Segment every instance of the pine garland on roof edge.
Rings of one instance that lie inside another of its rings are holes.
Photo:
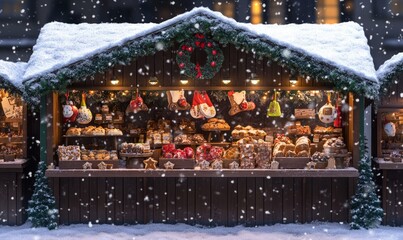
[[[29,200],[29,207],[27,210],[28,214],[28,218],[31,222],[33,227],[46,227],[50,230],[57,228],[58,211],[56,207],[55,199],[51,190],[48,184],[48,180],[45,173],[47,167],[45,161],[40,161],[35,175],[34,192],[32,196],[31,200]]]
[[[46,74],[42,76],[28,80],[25,85],[27,93],[30,96],[29,101],[38,104],[39,100],[38,96],[42,93],[46,93],[53,90],[65,90],[67,86],[73,82],[80,81],[85,81],[85,78],[107,70],[109,68],[119,64],[124,65],[130,64],[132,60],[143,56],[152,55],[159,51],[168,49],[173,46],[174,42],[180,42],[193,38],[194,34],[201,33],[208,35],[214,40],[225,46],[232,43],[237,49],[243,49],[244,51],[251,52],[261,58],[266,57],[272,61],[278,62],[281,66],[286,66],[293,72],[298,72],[299,74],[313,77],[317,79],[325,79],[330,81],[335,85],[335,89],[344,92],[351,91],[359,94],[363,94],[368,98],[372,99],[378,96],[379,85],[376,83],[371,84],[368,82],[341,69],[327,65],[318,60],[256,36],[254,34],[214,18],[210,18],[206,16],[196,16],[155,33],[147,35],[141,38],[130,41],[121,46],[110,49],[106,52],[100,53],[89,59],[86,59],[63,68],[55,72]]]
[[[361,135],[360,140],[360,155],[362,158],[359,163],[359,176],[357,184],[356,192],[351,201],[351,210],[352,220],[350,224],[351,229],[358,229],[363,228],[367,229],[377,227],[381,223],[383,215],[383,210],[381,207],[381,203],[376,193],[376,186],[373,180],[373,173],[371,167],[371,161],[368,155],[368,151],[365,137]]]

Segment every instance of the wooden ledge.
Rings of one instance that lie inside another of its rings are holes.
[[[382,170],[403,170],[403,163],[394,162],[390,161],[386,161],[382,158],[378,158],[374,160],[378,165],[378,168]]]
[[[0,172],[23,172],[23,169],[27,166],[28,160],[26,159],[15,159],[15,161],[7,162],[0,162]]]
[[[262,177],[266,178],[281,177],[311,177],[315,178],[332,177],[344,177],[351,178],[358,177],[358,170],[354,168],[347,168],[345,169],[319,169],[315,170],[295,169],[280,169],[276,170],[264,169],[242,169],[234,170],[230,169],[216,170],[201,170],[185,169],[171,170],[159,169],[155,170],[133,169],[111,169],[107,170],[93,169],[88,170],[74,169],[50,169],[46,171],[46,176],[49,177],[122,177],[229,177],[233,178],[240,177]]]

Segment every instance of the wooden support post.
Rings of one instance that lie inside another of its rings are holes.
[[[40,102],[40,160],[42,161],[46,161],[47,155],[47,120],[46,122],[47,116],[47,96],[45,95],[46,96],[42,96]]]

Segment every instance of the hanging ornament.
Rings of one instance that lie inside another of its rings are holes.
[[[390,137],[394,137],[396,134],[396,127],[395,123],[391,122],[384,124],[384,130],[387,136]]]
[[[185,97],[184,90],[172,90],[166,92],[168,99],[168,109],[172,110],[170,111],[183,110],[189,110],[191,107],[189,103],[187,102]]]
[[[139,94],[139,89],[137,88],[136,94],[135,96],[130,102],[127,108],[126,109],[126,114],[133,113],[137,113],[141,111],[148,111],[148,106],[144,103],[143,99]]]
[[[199,94],[199,97],[200,111],[203,116],[207,118],[211,118],[215,116],[216,114],[216,110],[209,97],[205,91],[203,91],[203,92]]]
[[[67,104],[63,105],[63,112],[64,122],[73,122],[76,120],[78,113],[79,112],[77,108],[73,103],[72,101],[69,101],[69,93],[68,91],[65,95],[66,99],[66,103]]]
[[[335,107],[331,104],[331,94],[332,93],[328,92],[327,97],[327,103],[323,106],[320,109],[318,113],[319,119],[322,122],[328,124],[334,122],[334,121],[336,117],[337,116]]]
[[[333,124],[335,128],[339,128],[342,127],[342,117],[341,115],[342,111],[341,102],[341,98],[339,98],[339,93],[337,93],[337,98],[335,106],[336,112],[336,118],[334,120]]]
[[[81,107],[80,108],[78,111],[77,122],[80,124],[84,124],[82,125],[88,124],[92,121],[92,117],[93,117],[90,109],[87,108],[86,103],[86,94],[84,93],[82,93]]]
[[[282,113],[281,112],[281,108],[279,102],[277,100],[277,93],[278,92],[274,91],[274,95],[273,100],[274,101],[270,102],[267,112],[267,116],[270,117],[280,117]]]
[[[183,73],[185,75],[194,79],[212,79],[215,75],[220,69],[222,65],[224,58],[222,51],[218,46],[218,44],[214,44],[207,38],[201,33],[195,34],[195,39],[187,41],[181,45],[177,53],[176,59],[179,67]],[[191,62],[191,56],[196,48],[206,51],[207,57],[206,64],[202,66],[197,62],[195,63]],[[206,49],[205,45],[212,50]]]
[[[230,102],[231,106],[231,107],[229,111],[229,115],[232,116],[240,112],[245,111],[250,111],[255,109],[255,107],[256,107],[254,102],[247,102],[246,99],[246,91],[237,92],[231,91],[229,92],[228,93],[228,98]]]

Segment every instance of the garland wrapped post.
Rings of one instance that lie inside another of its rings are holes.
[[[383,215],[383,210],[379,199],[376,193],[376,186],[373,180],[373,173],[371,167],[371,161],[368,155],[368,151],[365,137],[362,135],[360,138],[360,155],[362,158],[359,163],[359,175],[356,192],[351,201],[351,210],[352,220],[349,226],[353,229],[356,229],[365,228],[365,229],[377,227],[380,223],[382,219]]]
[[[29,202],[29,207],[27,210],[28,214],[28,218],[31,222],[33,227],[46,227],[50,230],[57,228],[58,211],[56,207],[55,199],[48,184],[48,180],[45,174],[46,168],[46,161],[40,160],[38,168],[35,174],[34,192],[32,198]]]

